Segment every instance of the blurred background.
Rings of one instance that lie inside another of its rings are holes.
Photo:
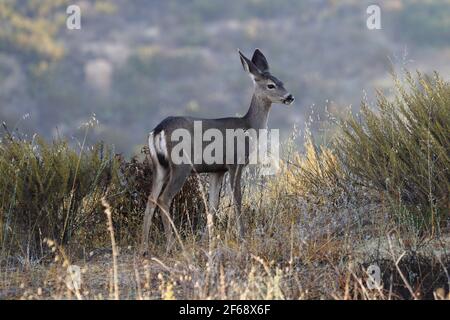
[[[257,46],[268,58],[272,71],[297,98],[292,108],[274,104],[268,127],[279,128],[284,137],[290,134],[294,125],[303,130],[306,122],[311,122],[311,129],[316,138],[323,141],[325,118],[341,116],[348,108],[356,112],[362,99],[374,100],[376,89],[386,92],[392,83],[390,71],[404,68],[430,73],[437,69],[446,80],[450,75],[450,0],[390,0],[384,1],[338,0],[234,0],[222,1],[200,0],[94,0],[88,1],[46,0],[0,0],[0,122],[5,122],[9,130],[41,135],[49,139],[62,136],[74,142],[79,141],[84,134],[83,125],[94,117],[99,122],[88,135],[91,141],[100,139],[115,146],[116,151],[129,155],[138,152],[145,143],[147,133],[167,115],[188,115],[204,117],[244,115],[251,99],[252,83],[243,71],[236,50],[240,49],[250,57]],[[81,30],[67,30],[66,25],[66,9],[71,3],[81,7]],[[378,4],[381,9],[381,30],[368,30],[366,8],[371,4]]]

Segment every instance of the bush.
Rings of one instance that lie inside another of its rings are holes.
[[[105,193],[114,176],[115,166],[111,151],[106,149],[102,144],[98,144],[87,150],[80,155],[68,146],[66,141],[55,141],[49,144],[39,137],[35,137],[31,142],[7,135],[0,144],[0,243],[4,254],[6,249],[16,251],[25,256],[34,255],[42,250],[41,245],[45,237],[55,240],[62,244],[67,244],[81,227],[93,216],[101,212],[100,199]]]
[[[121,245],[130,245],[139,239],[146,200],[150,191],[152,175],[150,167],[146,161],[139,161],[136,156],[128,162],[101,143],[84,148],[83,152],[77,152],[63,139],[47,143],[37,135],[31,140],[22,139],[7,132],[0,143],[0,260],[6,257],[23,257],[27,259],[39,259],[46,256],[45,238],[52,239],[73,253],[78,255],[103,246],[110,246],[104,211],[100,201],[104,198],[113,206],[113,220],[117,241]],[[204,202],[199,190],[199,185],[196,177],[191,177],[172,203],[172,214],[175,224],[185,226],[181,233],[195,232],[204,226]],[[155,223],[152,234],[152,240],[164,234],[162,224]]]
[[[363,102],[360,118],[353,116],[342,122],[342,134],[337,141],[336,150],[342,163],[354,176],[357,182],[387,195],[401,222],[412,221],[417,230],[434,232],[447,215],[449,207],[449,183],[450,179],[449,168],[450,144],[449,138],[450,126],[450,85],[437,75],[431,78],[419,74],[416,82],[408,72],[406,79],[407,87],[396,80],[396,95],[392,102],[378,92],[378,112],[372,110]]]

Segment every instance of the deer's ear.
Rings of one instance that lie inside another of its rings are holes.
[[[243,55],[241,51],[238,48],[238,51],[240,58],[242,64],[245,71],[249,73],[255,80],[260,79],[262,76],[261,72],[253,62]]]
[[[252,61],[261,72],[265,72],[269,70],[269,66],[266,58],[262,52],[258,49],[256,49],[253,55],[252,60]]]

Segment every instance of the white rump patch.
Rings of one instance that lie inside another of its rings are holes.
[[[168,158],[168,153],[166,141],[166,138],[164,130],[163,129],[156,137],[157,142],[156,144],[156,148],[158,153],[164,155],[165,158]]]
[[[149,133],[148,138],[148,143],[150,155],[153,157],[154,156],[156,156],[156,152],[154,142],[154,135],[153,131]]]

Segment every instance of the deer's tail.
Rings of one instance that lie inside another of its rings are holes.
[[[153,131],[149,133],[148,138],[148,143],[150,156],[153,164],[157,164],[157,163],[166,168],[169,167],[168,150],[167,148],[166,137],[164,130],[157,132]]]

